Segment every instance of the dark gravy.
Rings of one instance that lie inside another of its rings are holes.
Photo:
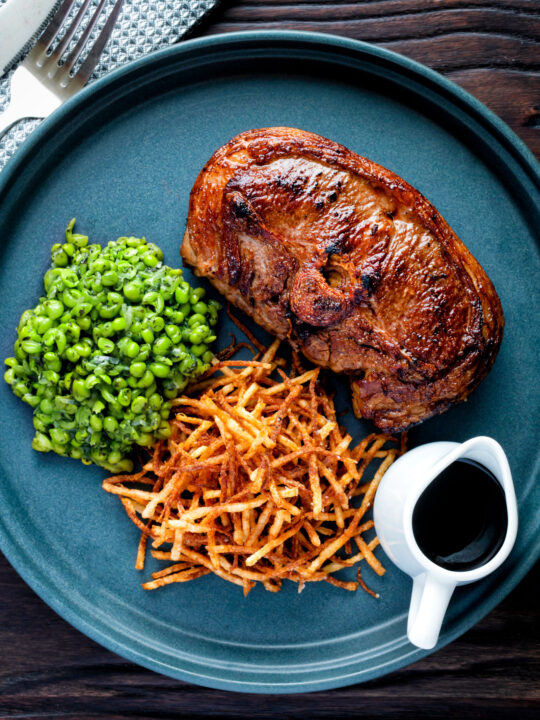
[[[434,563],[448,570],[461,571],[470,570],[486,564],[498,551],[502,545],[506,534],[508,520],[504,492],[499,482],[487,468],[471,460],[459,460],[453,463],[437,476],[421,495],[414,509],[412,523],[415,539],[421,551]]]

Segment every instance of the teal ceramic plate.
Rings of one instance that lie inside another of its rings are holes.
[[[167,263],[177,265],[192,182],[211,153],[235,134],[257,126],[288,125],[320,133],[388,167],[417,187],[434,203],[491,276],[502,300],[508,327],[493,371],[467,402],[410,432],[411,445],[438,439],[461,441],[478,434],[492,435],[505,447],[514,473],[522,523],[514,552],[501,570],[483,582],[457,590],[443,628],[439,647],[460,635],[487,613],[519,582],[538,556],[540,532],[540,495],[534,478],[538,463],[539,357],[532,314],[539,301],[538,237],[540,199],[538,165],[520,141],[482,105],[437,74],[398,55],[360,43],[322,35],[275,32],[238,34],[191,41],[152,55],[119,70],[90,86],[43,123],[1,175],[0,203],[1,356],[10,355],[20,313],[37,299],[51,244],[60,239],[68,219],[76,215],[79,229],[101,244],[122,234],[144,235],[164,248]],[[102,470],[31,450],[31,412],[2,383],[0,431],[0,538],[3,551],[22,576],[49,605],[80,630],[120,655],[160,672],[194,683],[239,691],[285,693],[341,686],[380,676],[422,657],[425,653],[409,645],[404,634],[411,581],[391,565],[382,579],[365,570],[366,579],[380,594],[378,601],[360,591],[354,595],[322,583],[308,586],[300,596],[291,583],[276,596],[257,587],[245,600],[240,589],[211,576],[151,593],[141,590],[141,576],[133,568],[138,532],[125,515],[117,499],[101,491]],[[346,422],[356,437],[370,432],[370,424],[354,420],[349,412]],[[230,327],[223,317],[219,343],[228,344]]]

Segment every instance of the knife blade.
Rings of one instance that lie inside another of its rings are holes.
[[[22,57],[26,50],[30,50],[30,42],[48,18],[57,4],[59,0],[9,0],[0,8],[0,77],[8,70],[14,62]]]

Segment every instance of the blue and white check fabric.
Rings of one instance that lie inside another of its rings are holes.
[[[137,58],[174,43],[202,19],[205,14],[217,4],[219,0],[124,0],[120,14],[112,35],[91,78],[90,82],[117,67]],[[41,120],[23,120],[11,129],[0,142],[0,170],[20,145],[39,124]],[[14,68],[6,76],[0,79],[0,111],[4,110],[9,100],[10,78]],[[105,11],[92,34],[97,36],[107,16]],[[77,0],[70,13],[69,19],[75,15],[83,0]],[[92,11],[92,6],[97,7],[99,0],[92,0],[87,17]],[[78,34],[73,38],[72,43],[77,42]],[[108,0],[111,8],[114,0]]]

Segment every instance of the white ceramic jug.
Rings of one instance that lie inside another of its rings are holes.
[[[516,537],[518,524],[517,504],[509,465],[502,447],[494,440],[488,437],[477,437],[460,444],[453,442],[433,442],[418,447],[404,454],[388,469],[379,486],[374,503],[374,516],[375,528],[383,549],[394,563],[414,579],[409,612],[407,633],[410,642],[421,648],[430,649],[436,645],[444,617],[455,586],[471,583],[485,577],[499,567],[509,555]],[[506,499],[507,521],[506,535],[498,551],[484,564],[471,570],[459,571],[446,569],[432,562],[419,548],[413,532],[413,512],[419,498],[434,479],[453,462],[466,459],[475,461],[491,471],[502,487]]]

